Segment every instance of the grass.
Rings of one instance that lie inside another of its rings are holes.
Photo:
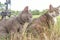
[[[41,15],[33,15],[33,18],[37,18]]]
[[[60,16],[57,16],[57,23],[54,28],[52,27],[54,30],[53,32],[56,34],[51,34],[55,37],[56,37],[56,40],[60,40]],[[37,15],[35,16],[34,14],[33,18],[36,18],[40,16],[41,15]],[[57,37],[56,36],[59,36],[59,38]]]
[[[56,23],[55,27],[51,27],[53,28],[52,32],[48,33],[48,35],[51,33],[50,39],[49,37],[48,39],[45,33],[44,34],[45,39],[42,40],[60,40],[60,16],[58,16],[57,19],[57,25]],[[29,35],[28,40],[40,40],[39,36],[40,38],[40,36],[36,34],[37,38],[34,37],[32,33],[29,33]],[[36,18],[40,16],[41,15],[33,15],[33,18]],[[26,36],[25,34],[24,37],[26,37]],[[43,36],[42,33],[41,35]],[[32,31],[33,31],[33,30],[32,29]],[[28,38],[26,38],[26,39],[27,39]]]
[[[54,28],[52,27],[54,29],[54,31],[52,31],[51,35],[52,35],[51,38],[49,40],[60,40],[60,16],[57,17],[57,25]],[[24,30],[26,30],[25,26],[24,29],[22,30],[23,32],[22,33],[23,33],[23,36],[21,36],[19,33],[14,34],[15,36],[19,36],[20,40],[41,40],[39,39],[39,35],[36,34],[37,35],[37,38],[35,38],[32,36],[32,33],[29,33],[29,35],[28,38],[26,37],[27,35],[26,35],[27,33]],[[33,15],[33,18],[38,18],[40,15]],[[48,39],[44,33],[45,39],[44,40],[48,40]],[[13,40],[17,40],[16,37],[13,37],[14,39]],[[55,32],[55,34],[53,32]],[[26,26],[26,25],[25,25]],[[21,37],[21,38],[20,37]],[[11,39],[12,40],[12,39]],[[18,39],[19,40],[19,39]]]

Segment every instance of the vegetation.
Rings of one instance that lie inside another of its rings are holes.
[[[0,1],[0,11],[4,10],[5,6],[5,4],[2,4]]]
[[[54,35],[52,32],[51,35],[52,33],[52,38],[49,40],[60,40],[60,16],[58,16],[57,19],[57,24],[54,28],[52,27],[54,30],[53,29]],[[37,38],[33,38],[35,37],[31,36],[32,34],[30,32],[28,39],[26,36],[27,33],[25,31],[24,35],[20,36],[22,35],[19,36],[19,33],[14,34],[15,37],[14,38],[13,36],[14,40],[16,40],[16,36],[23,37],[19,40],[23,39],[24,40],[29,40],[27,39],[32,40],[39,40],[39,35],[37,35]],[[47,10],[43,10],[42,12],[38,10],[35,10],[31,11],[33,15],[33,18],[37,18],[45,13]],[[17,11],[11,10],[11,15],[16,16],[22,11]],[[2,11],[3,10],[2,5],[5,6],[2,4],[1,5],[1,1],[0,3],[0,11]],[[4,40],[4,38],[1,39]],[[13,40],[12,38],[11,40]],[[48,40],[47,38],[46,40]],[[1,10],[1,8],[2,8],[2,9]],[[8,38],[7,37],[7,39],[8,39]]]

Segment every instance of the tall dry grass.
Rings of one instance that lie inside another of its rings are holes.
[[[27,33],[26,30],[28,24],[27,22],[24,26],[23,30],[22,28],[22,33],[21,34],[16,32],[17,33],[10,33],[12,34],[8,37],[10,38],[4,39],[6,38],[1,38],[1,40],[60,40],[59,28],[58,30],[57,26],[53,27],[55,28],[52,27],[52,29],[49,29],[45,32],[40,34],[39,35],[37,31],[34,31],[35,33],[36,34],[32,33],[33,31],[32,29],[31,33]]]
[[[16,32],[17,33],[10,33],[12,34],[6,37],[8,38],[1,37],[1,39],[0,40],[60,40],[60,20],[59,18],[57,25],[56,24],[53,28],[52,26],[51,29],[47,29],[44,33],[40,33],[40,34],[35,30],[31,30],[31,33],[27,33],[26,30],[28,23],[25,24],[23,30],[22,28],[22,33],[21,34]]]
[[[39,33],[35,31],[34,30],[35,34],[33,32],[32,34],[33,30],[32,31],[31,33],[27,33],[26,30],[26,28],[28,24],[25,24],[23,29],[22,30],[22,34],[16,33],[12,34],[14,35],[13,39],[12,37],[11,40],[60,40],[60,35],[58,30],[60,29],[57,30],[56,26],[57,27],[56,25],[53,29],[53,26],[52,29],[48,29],[46,32],[38,34]]]

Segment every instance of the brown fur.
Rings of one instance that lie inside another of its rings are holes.
[[[50,16],[49,13],[51,13],[55,12],[58,17],[59,13],[59,12],[57,8],[53,8],[51,4],[47,12],[43,15],[38,18],[34,19],[30,25],[29,24],[27,30],[28,34],[31,33],[32,33],[34,37],[38,35],[40,35],[40,40],[45,40],[45,33],[47,36],[50,32],[49,31],[50,28],[54,26],[54,22],[53,17],[54,17],[56,16],[51,17],[53,16]],[[50,35],[49,34],[49,36],[50,36]]]

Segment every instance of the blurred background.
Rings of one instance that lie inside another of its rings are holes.
[[[10,18],[10,16],[13,17],[17,16],[24,8],[25,6],[29,6],[29,11],[32,13],[33,17],[33,18],[37,18],[45,13],[49,7],[50,4],[54,6],[52,7],[56,7],[60,5],[60,0],[0,0],[0,18],[1,20],[1,15],[3,15],[2,12],[6,12],[7,12],[7,13],[9,16]],[[54,28],[57,34],[60,36],[60,16],[57,16],[57,26]],[[4,14],[5,14],[6,13],[4,13]],[[7,16],[7,18],[8,18],[8,17]]]
[[[31,11],[33,15],[37,14],[38,15],[43,13],[41,12],[43,12],[47,9],[48,9],[50,4],[51,4],[55,7],[59,6],[60,4],[60,0],[0,0],[0,10],[3,11],[6,7],[6,2],[8,6],[9,11],[10,9],[13,15],[13,12],[15,16],[16,15],[21,11],[23,10],[25,6],[29,6],[29,10]]]

